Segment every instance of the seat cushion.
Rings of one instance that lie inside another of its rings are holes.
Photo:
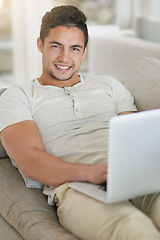
[[[45,240],[50,240],[54,239],[59,240],[65,239],[66,240],[72,240],[76,239],[75,237],[64,230],[60,225],[57,219],[56,210],[55,208],[47,205],[47,201],[46,196],[44,196],[41,190],[35,189],[30,189],[25,186],[24,182],[17,169],[13,167],[8,157],[0,160],[0,212],[3,217],[19,232],[24,239],[29,240]]]
[[[151,58],[147,57],[142,57],[134,67],[130,74],[124,83],[124,84],[129,91],[130,91],[132,95],[135,99],[135,103],[139,111],[143,111],[147,110],[156,109],[160,108],[160,59]]]

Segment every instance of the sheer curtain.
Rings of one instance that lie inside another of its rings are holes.
[[[15,82],[19,82],[18,83],[27,81],[39,76],[41,73],[41,55],[37,49],[36,42],[37,38],[39,35],[40,26],[41,22],[41,18],[46,11],[50,10],[53,6],[53,0],[12,0],[11,10],[12,12],[12,30],[13,52],[13,69]]]

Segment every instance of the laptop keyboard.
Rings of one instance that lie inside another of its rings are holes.
[[[99,188],[100,189],[104,191],[107,191],[107,186],[106,181],[105,183],[100,185]]]

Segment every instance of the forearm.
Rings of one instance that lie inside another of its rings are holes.
[[[80,176],[82,175],[81,164],[74,164],[66,162],[61,159],[54,156],[43,151],[36,150],[29,153],[24,153],[23,151],[23,155],[18,157],[20,158],[15,160],[22,173],[25,177],[31,178],[48,185],[56,187],[68,181],[82,181],[80,180],[84,177]]]
[[[66,162],[61,159],[54,156],[43,151],[32,151],[32,152],[28,154],[23,152],[23,160],[22,158],[18,160],[17,164],[24,176],[30,178],[34,179],[47,185],[56,187],[66,182],[79,181],[85,181],[94,182],[98,183],[98,181],[102,182],[104,181],[98,178],[102,178],[101,174],[99,174],[100,176],[94,176],[96,175],[96,171],[99,171],[98,168],[101,165],[95,165],[76,163],[72,163]]]
[[[34,179],[47,185],[56,187],[66,182],[81,181],[85,181],[100,184],[98,183],[103,183],[106,179],[107,172],[107,168],[106,164],[101,164],[95,165],[76,163],[71,163],[63,161],[63,160],[52,155],[42,151],[37,151],[33,152],[32,150],[32,153],[28,155],[24,153],[23,156],[23,161],[18,161],[20,162],[19,167],[22,172],[26,177]]]

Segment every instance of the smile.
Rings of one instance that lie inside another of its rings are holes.
[[[70,66],[58,65],[55,64],[56,67],[63,70],[67,70],[72,67]]]

